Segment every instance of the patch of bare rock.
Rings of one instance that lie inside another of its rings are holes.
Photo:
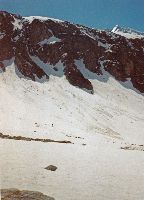
[[[55,171],[57,170],[57,167],[53,165],[50,165],[45,168],[46,170]]]
[[[56,143],[60,143],[71,144],[71,141],[63,140],[54,140],[48,139],[34,138],[19,136],[15,136],[5,135],[1,133],[0,134],[0,138],[3,139],[10,139],[15,140],[26,141],[30,141],[43,142],[47,142],[45,143],[49,142]]]
[[[39,192],[31,191],[23,190],[21,191],[17,189],[1,189],[1,200],[55,200],[54,198],[47,196]]]
[[[140,144],[139,145],[135,144],[129,144],[131,145],[126,145],[121,147],[121,149],[127,150],[131,150],[144,151],[144,145]]]

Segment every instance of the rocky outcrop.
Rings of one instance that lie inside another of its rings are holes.
[[[47,196],[39,192],[30,191],[26,191],[26,190],[21,191],[17,189],[2,189],[1,192],[1,200],[33,200],[31,199],[36,200],[54,200],[54,198]]]
[[[88,73],[93,73],[97,76],[103,76],[106,72],[108,77],[111,75],[121,82],[125,82],[128,80],[132,83],[133,87],[142,93],[144,93],[144,38],[129,39],[127,38],[109,31],[102,31],[78,25],[75,25],[68,22],[64,22],[48,18],[32,17],[26,18],[5,12],[0,11],[0,67],[1,71],[5,71],[4,61],[13,58],[18,71],[25,77],[36,81],[43,78],[49,79],[51,73],[51,69],[55,70],[59,75],[59,63],[63,63],[63,75],[65,75],[70,84],[79,87],[92,94],[93,94],[93,87],[91,81],[91,76],[88,76]],[[77,65],[75,61],[79,61]]]
[[[92,94],[93,94],[93,88],[91,83],[88,79],[84,78],[84,77],[81,73],[76,67],[75,65],[72,65],[65,68],[65,75],[67,79],[69,82],[70,83],[75,86],[77,86],[81,88],[86,89]]]
[[[8,135],[1,133],[0,134],[0,139],[6,139],[10,140],[25,141],[29,142],[32,141],[38,142],[49,143],[59,143],[63,144],[61,143],[66,144],[74,144],[70,141],[66,140],[54,140],[50,139],[46,138],[48,139],[40,138],[34,138],[19,136],[14,136]]]
[[[46,170],[55,171],[57,170],[57,167],[53,165],[50,165],[45,168]]]

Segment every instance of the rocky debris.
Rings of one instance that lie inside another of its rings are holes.
[[[99,80],[106,81],[111,75],[121,82],[129,82],[126,87],[129,87],[130,83],[138,90],[142,93],[144,93],[144,37],[142,38],[129,39],[127,38],[109,31],[103,31],[89,28],[84,26],[72,24],[68,22],[64,22],[50,19],[44,20],[37,18],[33,18],[33,20],[2,11],[0,11],[0,49],[3,49],[0,52],[0,71],[5,71],[4,60],[9,60],[13,58],[18,71],[25,77],[33,80],[34,81],[45,78],[46,81],[51,74],[52,70],[55,70],[55,75],[60,77],[64,74],[69,83],[86,91],[92,94],[94,93],[93,86],[90,79],[95,79],[100,76]],[[59,71],[59,63],[61,62],[64,68],[63,73]],[[81,64],[75,65],[75,61],[82,61],[83,67]],[[104,78],[106,73],[108,78]]]
[[[46,170],[55,171],[57,170],[57,167],[53,165],[50,165],[45,168]]]
[[[29,141],[34,141],[48,143],[50,142],[55,143],[61,143],[68,144],[72,144],[71,141],[63,140],[54,140],[48,139],[34,138],[19,136],[15,136],[5,135],[1,133],[0,134],[0,138],[3,139],[10,139],[14,140]]]
[[[144,151],[144,145],[130,144],[128,145],[122,146],[121,149],[127,150],[131,150]]]
[[[17,189],[1,189],[1,200],[54,200],[54,198],[47,196],[39,192],[29,191],[23,190],[21,191]]]

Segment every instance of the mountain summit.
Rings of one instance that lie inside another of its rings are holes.
[[[23,17],[8,13],[9,12],[0,11],[0,48],[2,49],[0,52],[0,69],[4,72],[7,66],[7,62],[11,60],[15,63],[16,72],[18,76],[27,78],[36,81],[41,81],[48,80],[51,75],[59,77],[65,76],[69,83],[82,89],[90,93],[94,94],[93,86],[91,80],[96,79],[105,82],[112,76],[126,87],[134,89],[142,93],[144,92],[144,37],[127,38],[124,34],[133,34],[129,29],[125,31],[118,26],[115,27],[111,32],[93,29],[83,26],[75,24],[72,24],[68,22],[45,17]]]
[[[112,30],[111,32],[115,33],[119,35],[124,36],[128,38],[134,38],[132,39],[139,38],[144,38],[144,33],[138,31],[131,28],[127,28],[121,27],[118,25],[116,25]]]

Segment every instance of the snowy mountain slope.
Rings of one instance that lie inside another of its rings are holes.
[[[94,88],[96,93],[94,96],[84,92],[80,92],[78,88],[74,88],[70,86],[65,78],[60,79],[55,76],[51,76],[49,81],[45,83],[38,83],[25,79],[21,79],[15,74],[14,65],[11,65],[4,74],[1,74],[1,109],[2,113],[0,122],[1,132],[5,132],[10,134],[27,135],[37,135],[41,136],[49,134],[53,137],[67,134],[68,129],[70,135],[75,133],[84,132],[81,134],[96,133],[94,132],[109,134],[115,137],[120,137],[124,139],[129,135],[129,139],[132,142],[141,141],[141,137],[143,137],[143,133],[139,131],[138,138],[135,130],[143,129],[143,117],[144,100],[143,96],[137,94],[133,91],[125,89],[117,82],[112,79],[110,79],[108,83],[102,83],[93,79]],[[126,125],[127,129],[124,128],[124,122],[126,119]],[[35,127],[35,123],[39,123],[39,127]],[[59,134],[57,135],[52,134],[54,131]],[[7,109],[11,115],[8,117]],[[115,124],[118,120],[119,124]],[[54,123],[54,127],[50,126]],[[33,133],[35,129],[37,132]],[[122,122],[123,126],[120,126]]]
[[[129,39],[108,31],[102,31],[53,19],[40,17],[23,17],[0,11],[0,96],[0,129],[1,145],[0,158],[1,188],[14,188],[38,191],[53,197],[57,200],[125,200],[143,200],[144,171],[143,167],[144,163],[144,158],[143,154],[144,148],[144,60],[144,38]],[[55,172],[46,171],[45,167],[52,164],[58,167]],[[58,143],[55,141],[69,141],[72,143]],[[131,34],[130,30],[127,30],[126,34]]]
[[[5,134],[36,138],[46,138],[58,140],[69,140],[75,144],[55,144],[35,142],[29,142],[9,140],[1,140],[1,172],[2,188],[16,188],[40,191],[59,200],[82,200],[86,199],[91,200],[109,200],[114,199],[121,200],[125,199],[134,200],[143,200],[143,188],[141,187],[144,183],[143,170],[144,159],[142,151],[130,151],[122,150],[121,147],[134,144],[138,147],[144,143],[144,97],[132,90],[125,88],[112,78],[106,83],[96,80],[92,80],[94,87],[95,93],[92,95],[69,84],[67,80],[63,77],[59,78],[55,76],[51,75],[49,81],[44,83],[34,82],[21,77],[21,79],[16,75],[14,63],[7,67],[6,72],[0,74],[0,132]],[[54,173],[49,172],[44,169],[48,164],[55,164],[59,169]]]
[[[111,32],[125,37],[130,39],[131,37],[132,39],[139,38],[144,38],[144,33],[140,32],[130,28],[125,28],[121,27],[118,25],[116,25],[112,30]]]

